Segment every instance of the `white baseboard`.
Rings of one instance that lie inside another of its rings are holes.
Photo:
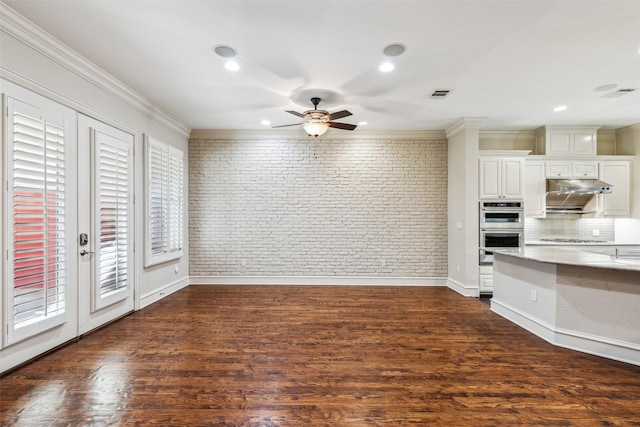
[[[468,286],[454,280],[450,278],[447,278],[446,285],[447,287],[464,296],[469,297],[479,297],[479,290],[477,286],[473,287]]]
[[[187,287],[190,283],[189,277],[187,277],[174,282],[170,283],[165,286],[161,288],[145,294],[141,295],[139,309],[141,309],[183,288]]]
[[[553,345],[627,363],[640,366],[640,345],[630,342],[615,340],[608,338],[556,327],[531,316],[505,303],[498,300],[494,297],[491,301],[491,311],[496,313],[538,336]]]
[[[190,276],[190,285],[338,285],[361,286],[446,286],[446,278],[414,277],[365,277],[345,276],[341,277],[335,276]]]

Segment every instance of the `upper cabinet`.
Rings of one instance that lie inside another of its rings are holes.
[[[479,160],[479,199],[491,199],[522,200],[524,197],[524,159],[528,151],[489,151],[485,152],[481,152]]]
[[[627,160],[608,160],[599,162],[600,178],[603,181],[614,186],[614,191],[610,194],[598,195],[601,199],[601,203],[599,203],[599,216],[618,217],[629,217],[631,213],[631,162]]]
[[[530,161],[528,158],[525,162],[525,184],[524,205],[526,217],[543,218],[546,214],[546,190],[545,161],[535,160]]]
[[[548,160],[545,165],[545,177],[551,179],[568,179],[572,178],[587,179],[598,179],[598,161],[583,161],[561,160]]]
[[[546,180],[551,179],[599,179],[613,186],[614,190],[611,194],[598,194],[596,217],[629,217],[631,213],[632,181],[632,156],[602,156],[594,157],[594,160],[549,160],[549,156],[528,156],[525,165],[524,183],[525,189],[524,197],[525,209],[525,216],[533,218],[544,218],[546,214]]]
[[[595,156],[597,153],[597,131],[600,126],[545,126],[537,129],[535,138],[536,150],[537,154],[545,154],[549,156],[568,156]]]

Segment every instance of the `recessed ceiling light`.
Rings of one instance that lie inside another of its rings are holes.
[[[227,70],[234,71],[238,71],[240,67],[239,66],[235,61],[229,61],[225,63],[225,67]]]
[[[555,112],[559,112],[564,111],[568,108],[567,107],[566,105],[560,105],[553,108],[554,113]]]
[[[230,46],[226,45],[216,45],[218,46],[214,46],[213,51],[218,55],[224,58],[232,58],[237,56],[238,54],[236,50]]]
[[[363,126],[368,124],[368,122],[366,121],[360,121],[358,124],[359,126]]]
[[[392,44],[385,47],[383,51],[384,55],[391,57],[399,56],[400,55],[404,53],[406,49],[402,44],[396,43],[397,44]]]
[[[393,64],[389,62],[385,62],[379,66],[379,70],[383,72],[389,72],[393,70],[395,68]]]
[[[259,122],[263,125],[267,126],[271,124],[272,123],[268,120],[261,120],[261,122]]]

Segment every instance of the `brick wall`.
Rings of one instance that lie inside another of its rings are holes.
[[[447,277],[447,141],[405,140],[304,140],[191,140],[189,146],[189,208],[190,274],[196,276],[357,276],[380,277]]]

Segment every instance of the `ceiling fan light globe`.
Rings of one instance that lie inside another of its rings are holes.
[[[310,122],[303,125],[304,130],[306,131],[308,135],[317,137],[324,134],[328,130],[329,126],[327,123],[321,122]]]

